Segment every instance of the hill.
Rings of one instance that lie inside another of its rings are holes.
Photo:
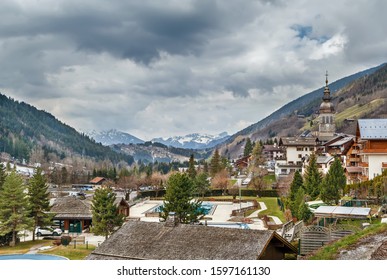
[[[97,142],[99,142],[103,145],[107,146],[117,144],[135,144],[144,143],[144,141],[128,133],[123,132],[115,129],[110,129],[110,130],[98,132],[94,130],[89,133],[87,133],[88,136],[93,139]]]
[[[338,132],[354,133],[354,128],[355,122],[347,121],[363,117],[381,117],[386,113],[385,104],[386,100],[387,64],[382,65],[366,70],[344,78],[329,84],[333,102],[337,112],[336,121]],[[264,140],[269,138],[285,136],[292,136],[301,134],[303,130],[311,129],[316,129],[316,113],[321,103],[321,99],[323,95],[323,87],[322,87],[299,98],[285,105],[278,110],[262,120],[238,132],[230,137],[230,139],[223,144],[218,146],[222,154],[226,154],[229,158],[237,158],[243,150],[245,138],[249,137],[254,141],[261,139]]]
[[[167,146],[161,143],[148,141],[142,144],[131,144],[127,145],[123,144],[112,145],[111,147],[118,152],[127,154],[132,156],[136,161],[140,161],[144,163],[161,162],[167,163],[176,162],[181,162],[188,161],[192,153],[194,156],[195,160],[199,160],[208,158],[211,154],[211,149],[204,150],[200,150],[180,148],[175,147],[171,146]]]
[[[78,132],[73,128],[65,124],[58,120],[52,115],[23,102],[19,102],[0,93],[0,150],[4,155],[7,154],[16,159],[22,161],[29,162],[33,154],[40,153],[40,160],[51,161],[55,158],[62,160],[67,157],[81,157],[90,158],[94,160],[104,160],[108,159],[114,163],[124,161],[130,164],[133,162],[133,157],[124,154],[120,154],[107,147],[95,142],[86,135]]]

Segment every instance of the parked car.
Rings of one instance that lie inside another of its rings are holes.
[[[62,234],[62,230],[59,228],[54,228],[56,229],[49,227],[37,227],[35,231],[36,236],[58,236]]]

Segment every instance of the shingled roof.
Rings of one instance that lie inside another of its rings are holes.
[[[68,219],[75,218],[92,219],[91,205],[90,203],[72,196],[57,198],[54,203],[50,211],[50,212],[55,213],[55,218]]]
[[[167,226],[163,223],[156,223],[137,221],[129,221],[90,254],[86,259],[93,260],[155,259],[166,260],[197,260],[214,259],[225,260],[230,259],[239,260],[254,260],[259,259],[263,256],[268,245],[272,242],[282,250],[291,253],[295,253],[296,249],[289,243],[276,233],[270,230],[251,230],[243,229],[210,227],[201,225],[192,225],[180,224],[176,226]]]

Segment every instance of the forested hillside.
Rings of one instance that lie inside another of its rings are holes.
[[[41,149],[43,153],[43,158],[48,161],[51,153],[62,159],[66,157],[78,156],[90,158],[97,160],[109,160],[113,162],[126,161],[129,165],[134,161],[131,156],[114,152],[109,147],[105,147],[91,139],[87,136],[79,133],[74,129],[58,120],[52,115],[23,102],[18,102],[0,93],[0,152],[8,154],[16,159],[29,161],[33,150]]]

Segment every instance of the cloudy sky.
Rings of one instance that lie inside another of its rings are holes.
[[[329,80],[333,81],[362,70],[387,62],[387,0],[334,1],[280,0],[223,1],[209,0],[188,1],[180,0],[141,1],[105,0],[1,0],[0,5],[0,92],[17,100],[26,102],[51,113],[62,121],[81,131],[117,129],[130,133],[145,140],[155,137],[179,135],[196,132],[213,134],[225,131],[232,134],[261,119],[295,98],[324,85],[325,71],[329,71]]]

